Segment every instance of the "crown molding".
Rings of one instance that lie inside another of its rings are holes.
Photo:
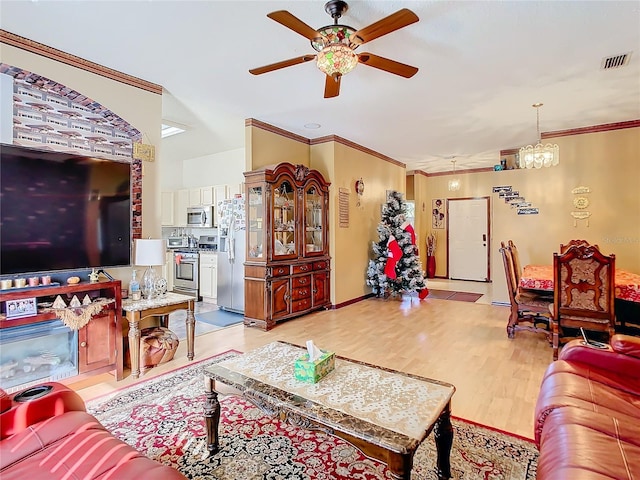
[[[24,50],[101,76],[125,84],[156,94],[162,95],[162,86],[118,71],[98,64],[34,41],[20,36],[4,30],[0,29],[0,43],[10,45]]]

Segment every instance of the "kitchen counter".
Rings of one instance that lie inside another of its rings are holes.
[[[179,251],[193,253],[208,253],[217,254],[219,250],[215,249],[208,248],[186,247],[177,247],[173,248],[169,247],[166,251],[172,252]]]

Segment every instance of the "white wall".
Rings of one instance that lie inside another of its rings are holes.
[[[225,184],[232,185],[236,185],[244,182],[245,148],[241,148],[216,154],[208,155],[187,160],[182,161],[182,183],[181,188],[185,188]],[[176,188],[167,188],[163,183],[163,189],[168,190]]]
[[[183,161],[176,161],[161,157],[158,160],[160,165],[159,174],[160,187],[161,191],[170,191],[177,190],[183,187]]]

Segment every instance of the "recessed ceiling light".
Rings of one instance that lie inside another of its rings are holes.
[[[174,135],[182,133],[186,131],[185,129],[175,126],[164,124],[162,124],[161,137],[164,138]]]
[[[318,129],[322,126],[320,124],[316,123],[308,123],[304,125],[305,128],[310,129]]]

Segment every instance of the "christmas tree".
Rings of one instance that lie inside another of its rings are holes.
[[[406,206],[401,193],[392,190],[387,197],[387,202],[382,209],[382,219],[377,228],[379,241],[372,244],[374,259],[369,261],[367,272],[367,285],[372,287],[373,293],[380,297],[384,297],[388,293],[394,296],[417,291],[422,299],[428,294],[415,243],[415,234],[413,228],[406,220]]]

